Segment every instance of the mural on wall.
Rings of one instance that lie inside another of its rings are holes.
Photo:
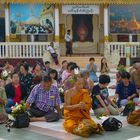
[[[139,15],[140,11],[140,5],[110,5],[110,33],[120,33],[127,34],[125,33],[129,34],[127,33],[135,34],[139,34],[140,32],[140,13]]]
[[[91,15],[83,15],[79,14],[81,15],[72,15],[72,20],[73,18],[72,23],[73,40],[74,42],[77,41],[84,42],[86,41],[93,42],[93,20],[92,22],[93,16]]]
[[[10,4],[10,33],[13,34],[53,34],[54,32],[54,5],[50,5],[34,4],[36,5],[30,4]]]

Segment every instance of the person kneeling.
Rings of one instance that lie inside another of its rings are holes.
[[[125,72],[121,74],[122,81],[117,85],[116,90],[116,95],[114,96],[118,97],[118,105],[119,107],[124,106],[126,106],[127,105],[129,101],[133,101],[136,105],[138,102],[138,95],[137,90],[135,84],[131,81],[130,80],[130,74],[127,72]]]
[[[107,75],[100,75],[99,80],[99,84],[98,84],[95,86],[93,88],[91,98],[92,96],[92,108],[94,111],[95,115],[99,116],[106,115],[104,116],[109,115],[119,115],[119,110],[117,109],[117,105],[114,104],[109,97],[109,95],[107,87],[110,82],[110,77]]]
[[[42,82],[34,87],[31,92],[29,97],[28,98],[26,102],[26,106],[27,112],[30,118],[30,121],[44,121],[51,122],[58,121],[60,117],[60,105],[61,103],[59,94],[58,89],[58,88],[52,85],[52,82],[51,77],[47,76],[45,76],[44,78],[43,76]],[[55,108],[56,110],[58,112],[55,112]]]
[[[91,100],[89,94],[89,92],[85,89],[83,89],[83,84],[84,82],[82,78],[81,77],[77,77],[75,83],[74,87],[66,91],[65,94],[64,112],[64,129],[68,132],[85,137],[88,137],[90,134],[95,133],[101,133],[103,132],[103,128],[98,124],[97,124],[91,119],[90,114],[91,104]]]

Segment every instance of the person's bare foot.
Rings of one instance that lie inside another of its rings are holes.
[[[35,122],[36,121],[36,117],[32,117],[31,119],[30,117],[30,122]]]
[[[30,119],[30,123],[31,122],[44,121],[46,121],[45,117],[31,117]]]

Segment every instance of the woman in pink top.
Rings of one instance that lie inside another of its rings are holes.
[[[62,82],[63,84],[65,80],[69,77],[70,73],[70,68],[72,65],[76,65],[77,64],[73,62],[69,62],[67,66],[67,70],[64,70],[62,74]]]

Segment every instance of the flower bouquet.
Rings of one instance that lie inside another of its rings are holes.
[[[14,118],[18,115],[26,112],[24,111],[26,110],[25,107],[25,103],[17,104],[16,102],[15,106],[11,107],[12,111],[11,114]]]
[[[64,103],[64,89],[61,87],[59,87],[59,90],[58,88],[61,100],[62,103]]]
[[[3,72],[2,70],[1,78],[5,81],[10,78],[10,74],[12,73],[6,71],[5,69]]]

